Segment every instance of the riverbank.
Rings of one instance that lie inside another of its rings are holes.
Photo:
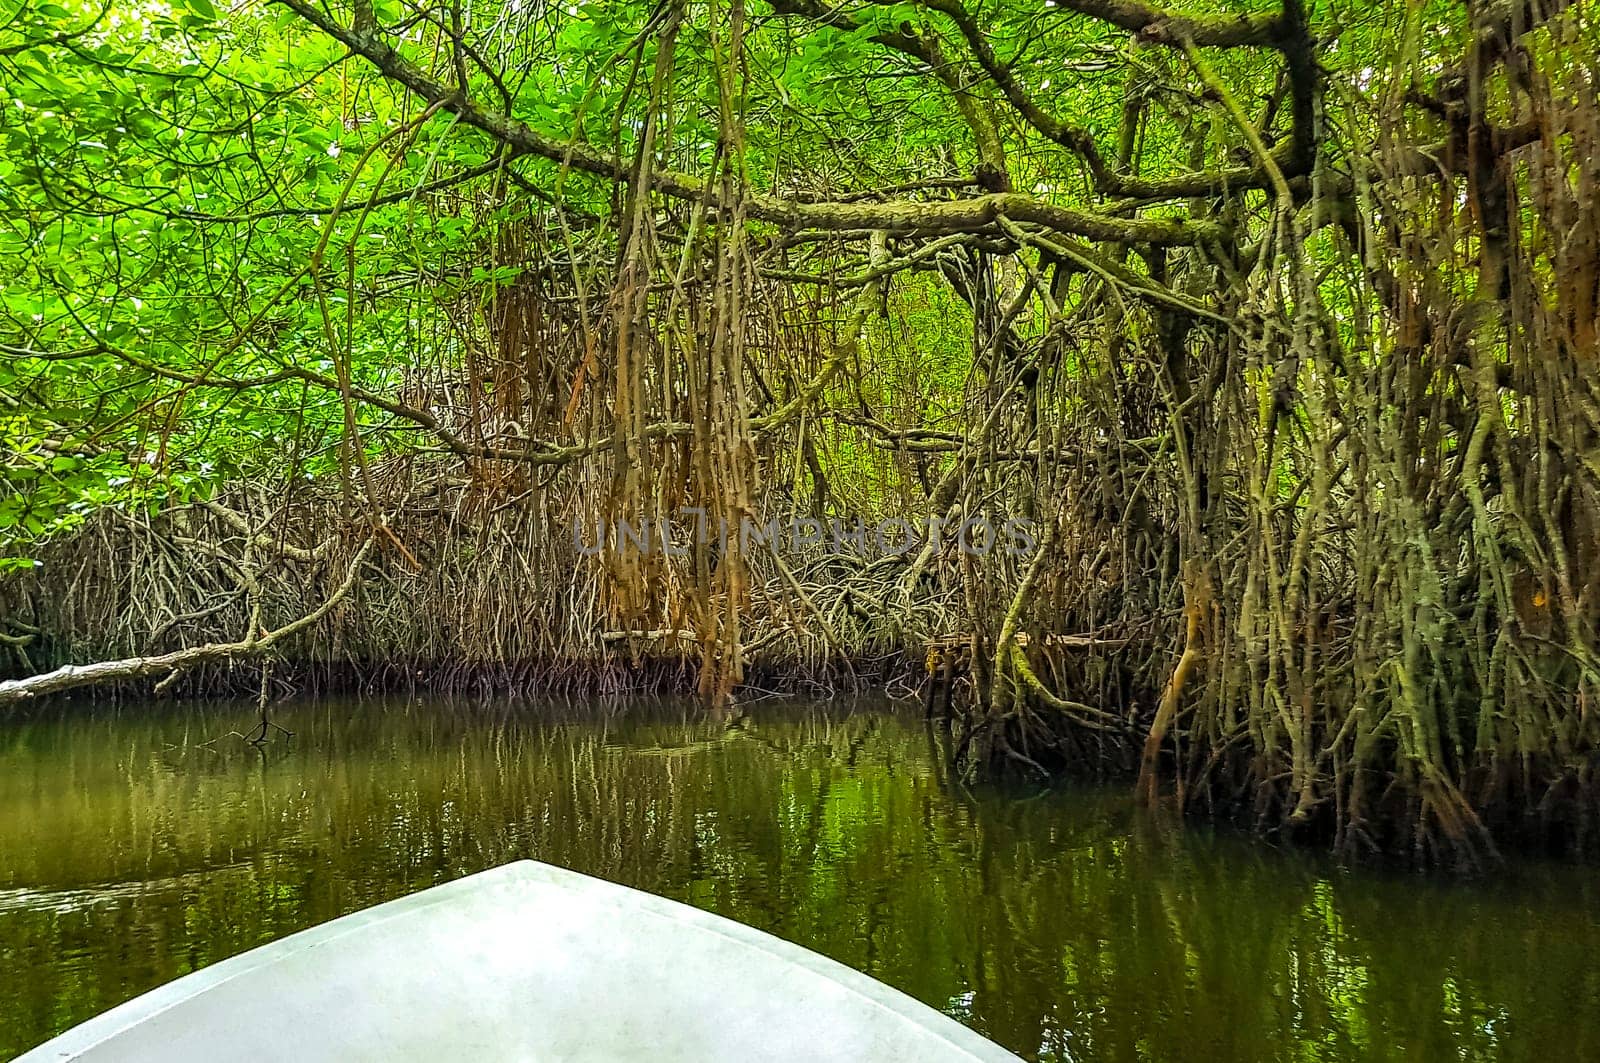
[[[825,696],[874,690],[921,702],[949,721],[951,762],[963,777],[1139,779],[1147,800],[1197,818],[1233,821],[1266,838],[1333,850],[1343,858],[1482,872],[1496,868],[1508,853],[1540,852],[1587,859],[1600,839],[1592,722],[1581,710],[1551,710],[1551,749],[1510,751],[1495,738],[1509,713],[1527,713],[1526,690],[1497,706],[1483,690],[1457,689],[1451,714],[1433,717],[1435,760],[1420,759],[1403,736],[1426,721],[1401,684],[1382,699],[1358,694],[1374,663],[1342,643],[1323,641],[1317,683],[1294,705],[1278,704],[1217,650],[1219,613],[1199,602],[1151,623],[1091,627],[1054,593],[1031,597],[994,630],[968,618],[961,554],[864,560],[820,549],[797,559],[751,559],[752,591],[740,632],[738,700],[779,692]],[[178,668],[135,668],[71,696],[135,700],[154,690],[173,697],[411,694],[490,696],[529,691],[561,696],[695,694],[724,642],[699,638],[687,598],[673,615],[618,616],[605,558],[585,554],[549,512],[519,509],[447,522],[435,510],[396,519],[381,540],[357,537],[328,501],[309,501],[297,513],[202,504],[141,521],[110,512],[41,553],[38,567],[0,579],[0,656],[12,677],[92,661],[158,661],[208,647],[217,652]],[[270,647],[243,637],[253,626],[290,633]],[[1417,632],[1396,631],[1387,653],[1402,657]],[[1545,699],[1564,681],[1554,672]]]

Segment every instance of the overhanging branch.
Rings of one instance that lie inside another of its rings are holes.
[[[351,560],[344,580],[317,609],[279,628],[259,634],[253,632],[243,640],[230,643],[210,643],[160,655],[64,666],[53,671],[20,679],[0,682],[0,707],[89,685],[100,685],[157,676],[170,676],[178,671],[214,661],[261,655],[273,646],[314,625],[330,613],[353,589],[373,541],[370,535]]]
[[[911,201],[814,203],[767,195],[750,195],[745,202],[748,217],[787,229],[877,229],[893,234],[935,234],[991,230],[1000,216],[1037,224],[1056,232],[1091,239],[1160,246],[1196,245],[1224,239],[1222,228],[1211,223],[1172,219],[1121,218],[1070,209],[1027,194],[996,193],[984,196],[931,203]],[[275,0],[373,65],[385,77],[431,104],[440,104],[465,123],[508,145],[516,154],[536,156],[613,181],[629,181],[633,168],[585,144],[557,140],[510,116],[486,108],[423,72],[374,33],[365,33],[340,25],[326,12],[302,0]],[[706,181],[693,175],[659,168],[651,171],[651,189],[671,197],[698,202],[706,201]]]
[[[1204,47],[1276,46],[1283,27],[1283,16],[1277,15],[1244,14],[1234,15],[1207,15],[1167,10],[1140,0],[1048,0],[1047,9],[1073,12],[1098,19],[1128,31],[1151,43],[1180,47],[1185,40]]]

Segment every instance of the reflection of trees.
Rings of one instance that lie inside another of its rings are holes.
[[[55,890],[55,900],[0,893],[0,970],[29,972],[0,1019],[0,1050],[13,1049],[189,969],[341,913],[511,859],[531,856],[680,898],[803,943],[947,1009],[1020,1052],[1096,1059],[1345,1058],[1427,1059],[1567,1048],[1562,1057],[1595,1055],[1593,1012],[1600,980],[1586,960],[1596,936],[1587,886],[1527,894],[1340,874],[1222,837],[1167,832],[1098,790],[1025,797],[995,790],[952,793],[920,725],[881,714],[772,707],[723,725],[666,706],[625,714],[529,712],[517,706],[409,708],[381,703],[291,709],[298,737],[264,756],[237,743],[200,744],[235,724],[226,714],[72,718],[0,731],[0,890]],[[1566,974],[1563,1014],[1549,1008],[1552,978]]]

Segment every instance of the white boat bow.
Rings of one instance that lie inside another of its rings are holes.
[[[89,1020],[19,1058],[18,1063],[77,1060],[105,1063],[252,1061],[623,1061],[889,1061],[911,1063],[1014,1061],[1018,1058],[922,1002],[811,951],[699,909],[549,865],[523,860],[331,921],[195,972]]]

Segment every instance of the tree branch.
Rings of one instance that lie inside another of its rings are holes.
[[[809,228],[830,230],[879,229],[894,235],[985,231],[994,227],[1000,215],[1089,239],[1161,246],[1195,245],[1222,239],[1222,228],[1212,223],[1172,219],[1119,218],[1062,207],[1033,196],[1014,193],[995,193],[985,196],[932,203],[911,201],[810,203],[755,193],[745,200],[747,216],[788,229]],[[275,0],[373,65],[381,74],[431,104],[440,104],[467,124],[509,145],[516,153],[536,156],[613,181],[629,180],[633,168],[585,144],[557,140],[512,117],[488,109],[425,74],[374,33],[358,33],[337,23],[329,14],[303,0]],[[650,181],[653,191],[695,203],[707,200],[706,181],[690,174],[660,168],[652,170]]]
[[[1206,47],[1276,46],[1283,27],[1282,15],[1241,14],[1237,15],[1207,15],[1170,11],[1139,0],[1048,0],[1047,9],[1072,12],[1095,18],[1131,32],[1147,42],[1180,48],[1184,40]]]
[[[254,631],[243,640],[230,643],[212,643],[151,657],[139,657],[81,665],[66,665],[51,672],[16,680],[0,682],[0,707],[80,687],[169,674],[216,660],[259,655],[278,643],[319,622],[350,592],[356,583],[360,568],[374,540],[370,535],[352,559],[343,582],[317,609],[281,627],[256,637]]]

